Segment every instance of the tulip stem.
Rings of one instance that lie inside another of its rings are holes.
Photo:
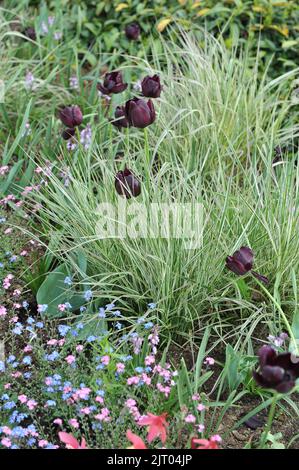
[[[104,117],[107,118],[111,107],[111,102],[112,100],[109,96],[108,98],[110,99],[106,100],[108,99],[104,97],[105,103]]]
[[[258,284],[267,295],[274,304],[278,310],[285,324],[287,330],[292,341],[295,350],[295,354],[299,356],[299,350],[297,342],[290,324],[286,316],[281,307],[277,301],[264,286],[260,281],[256,279],[256,280]]]
[[[149,178],[148,185],[150,185],[151,169],[151,163],[149,145],[148,132],[148,128],[144,128],[144,137],[145,155],[145,159]]]
[[[77,146],[77,150],[78,151],[74,152],[73,162],[76,164],[77,164],[79,156],[80,149],[79,151],[80,143],[80,132],[78,126],[75,129],[75,133],[74,137],[76,140]],[[71,151],[70,154],[71,156]]]
[[[278,400],[280,396],[278,393],[275,393],[273,397],[267,421],[266,427],[262,435],[261,442],[259,447],[263,449],[265,445],[267,440],[268,435],[271,430],[272,424],[275,414],[276,407]]]

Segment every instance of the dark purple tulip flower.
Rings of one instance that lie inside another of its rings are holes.
[[[150,76],[146,76],[142,81],[141,85],[142,91],[143,96],[151,98],[156,98],[160,97],[161,92],[162,88],[160,81],[159,75],[155,75],[151,77]]]
[[[236,274],[241,276],[251,272],[253,276],[254,276],[261,281],[265,283],[269,283],[268,278],[252,270],[253,264],[253,254],[252,250],[248,247],[242,247],[233,254],[233,255],[226,258],[226,267]]]
[[[128,199],[132,197],[137,197],[141,192],[141,185],[139,181],[132,172],[132,171],[126,168],[122,171],[120,171],[116,174],[115,181],[115,189],[119,195],[124,196]]]
[[[258,385],[264,388],[275,390],[280,393],[288,393],[295,385],[296,379],[299,379],[299,359],[289,353],[278,354],[271,346],[265,345],[260,348],[258,353],[259,359],[259,372],[254,371],[253,376]]]
[[[125,107],[126,106],[117,106],[115,112],[115,120],[111,121],[113,122],[111,123],[119,129],[123,127],[126,128],[130,126],[129,122],[126,116]]]
[[[140,27],[138,23],[133,23],[126,26],[125,31],[126,37],[130,40],[137,40],[141,32],[141,31]]]
[[[108,95],[113,93],[115,94],[123,92],[127,87],[128,86],[127,84],[123,82],[122,73],[118,71],[114,71],[116,72],[106,73],[104,79],[103,84],[98,84],[97,87],[104,95]]]
[[[67,129],[63,131],[61,135],[64,140],[68,140],[72,138],[73,137],[75,133],[75,129],[73,128],[67,128]]]
[[[29,27],[25,29],[23,33],[25,36],[32,40],[36,40],[36,33],[34,28],[33,27]]]
[[[80,125],[82,123],[83,117],[81,110],[79,106],[67,106],[59,111],[59,117],[63,124],[67,126],[69,128],[73,128]]]
[[[154,106],[151,100],[146,101],[136,98],[134,98],[126,102],[125,109],[126,115],[129,122],[132,126],[139,128],[144,128],[152,124],[155,120],[155,111]]]
[[[236,251],[233,255],[226,258],[226,264],[229,269],[238,275],[243,275],[247,273],[252,269],[253,265],[253,254],[252,250],[248,247],[241,247],[240,250]]]

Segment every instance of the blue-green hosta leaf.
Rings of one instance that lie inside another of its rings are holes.
[[[58,305],[68,302],[72,305],[72,311],[76,311],[82,305],[86,302],[82,293],[76,293],[65,284],[64,281],[69,274],[66,266],[63,264],[56,268],[53,272],[49,273],[37,292],[37,300],[38,304],[45,304],[49,306],[44,314],[52,318],[54,317],[65,316],[65,312],[60,312],[58,309]]]

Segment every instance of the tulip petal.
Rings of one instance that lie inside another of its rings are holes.
[[[148,442],[152,442],[156,437],[160,437],[161,442],[164,444],[167,438],[166,427],[169,425],[166,421],[167,413],[163,413],[157,416],[149,412],[146,416],[142,416],[138,422],[139,425],[145,425],[149,426],[148,430],[148,434],[147,438]]]
[[[120,83],[120,84],[115,85],[113,89],[113,93],[115,93],[115,94],[123,92],[127,87],[128,85],[124,83]]]
[[[147,448],[142,439],[131,431],[132,430],[127,430],[126,435],[128,440],[132,442],[134,449],[147,449]]]
[[[295,385],[295,381],[291,380],[287,380],[289,381],[284,381],[279,384],[275,387],[275,390],[280,393],[287,393],[291,391],[294,387]]]
[[[104,95],[106,95],[110,92],[101,84],[97,84],[97,89]]]
[[[266,364],[271,365],[277,364],[278,365],[276,361],[277,359],[277,353],[271,346],[265,345],[258,350],[259,362],[262,369]]]
[[[68,447],[73,449],[77,449],[80,447],[79,444],[79,443],[76,438],[72,435],[65,432],[60,432],[58,433],[60,441],[67,445]]]
[[[294,365],[295,364],[291,362],[291,353],[287,352],[288,353],[283,353],[278,355],[272,363],[274,365],[281,367],[286,370],[292,369],[292,368]]]
[[[86,449],[87,448],[87,444],[85,438],[83,437],[81,441],[81,449]]]
[[[209,440],[205,439],[201,439],[193,438],[191,440],[191,449],[198,449],[203,448],[203,449],[208,447],[209,443]]]
[[[247,269],[251,269],[251,268],[253,264],[253,254],[252,250],[248,247],[244,247],[244,246],[239,249],[241,250],[236,251],[233,255],[234,258],[245,266],[247,267],[251,266],[251,267]]]
[[[261,373],[264,379],[271,385],[275,385],[283,380],[285,373],[284,369],[280,367],[276,366],[269,366],[267,365],[262,369]]]
[[[253,371],[253,376],[258,385],[264,388],[270,388],[272,387],[269,387],[269,383],[265,380],[261,374],[256,372],[257,371]]]
[[[226,259],[226,264],[227,268],[231,270],[233,272],[238,275],[243,275],[247,273],[248,271],[243,267],[245,266],[234,258],[235,257],[228,256]]]
[[[155,119],[155,110],[153,102],[150,100],[148,100],[147,104],[150,111],[151,121],[151,123],[153,123]]]

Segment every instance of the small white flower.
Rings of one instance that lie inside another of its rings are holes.
[[[70,77],[69,81],[69,85],[71,89],[78,90],[79,88],[79,82],[77,77],[75,76],[71,76],[73,77]]]
[[[62,32],[58,31],[55,31],[54,34],[54,39],[56,40],[60,40],[62,37]]]
[[[26,137],[30,135],[32,131],[29,123],[28,122],[25,124],[25,128],[22,134],[22,137]]]
[[[42,35],[47,35],[49,31],[48,26],[45,22],[42,22],[41,25],[41,31]]]
[[[32,90],[33,88],[35,79],[33,75],[29,70],[26,74],[25,79],[24,85],[27,90]]]
[[[80,142],[84,147],[86,151],[89,147],[90,147],[92,139],[92,132],[90,124],[88,124],[85,129],[82,130],[80,134]]]

